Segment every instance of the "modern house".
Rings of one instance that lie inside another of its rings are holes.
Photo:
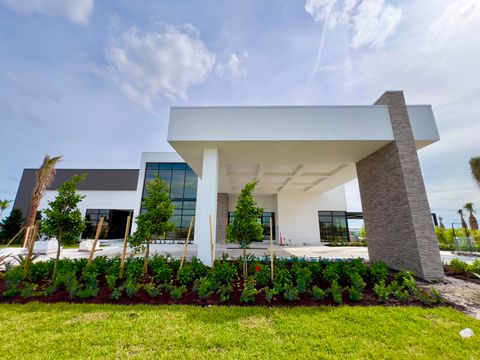
[[[443,277],[443,271],[418,158],[416,150],[440,140],[430,105],[406,105],[401,91],[388,91],[372,106],[272,106],[240,107],[172,107],[167,140],[177,153],[143,153],[139,170],[59,169],[53,185],[41,203],[42,209],[55,195],[57,186],[75,174],[88,173],[88,179],[79,187],[86,197],[80,208],[94,225],[100,216],[108,216],[110,237],[117,237],[128,213],[139,214],[146,183],[158,176],[170,185],[170,194],[176,205],[174,219],[178,230],[167,237],[183,238],[191,220],[195,214],[194,242],[198,245],[198,257],[209,265],[211,256],[209,217],[212,222],[214,243],[224,241],[226,225],[233,215],[237,197],[244,184],[254,179],[259,181],[255,194],[258,204],[264,208],[264,214],[259,220],[267,227],[272,218],[276,242],[282,239],[293,245],[317,245],[332,238],[348,238],[346,205],[344,184],[358,177],[368,244],[370,260],[384,260],[391,268],[413,270],[422,278],[434,279]],[[26,169],[23,174],[14,207],[26,209],[36,170]]]

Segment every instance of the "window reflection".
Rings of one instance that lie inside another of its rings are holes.
[[[145,179],[143,191],[143,196],[147,195],[146,185],[158,176],[161,180],[165,182],[169,189],[169,193],[175,207],[174,214],[171,220],[177,227],[175,231],[166,235],[164,239],[186,239],[189,226],[192,218],[195,214],[197,186],[197,176],[189,166],[185,163],[146,163]],[[193,232],[189,238],[193,239]],[[142,207],[141,212],[145,211]]]

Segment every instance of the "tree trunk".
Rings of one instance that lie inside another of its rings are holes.
[[[147,240],[147,244],[146,251],[144,259],[144,263],[143,276],[146,277],[148,273],[148,264],[149,252],[150,240]]]
[[[248,280],[247,279],[248,273],[247,262],[246,253],[246,249],[247,248],[243,247],[243,273],[244,281]]]
[[[473,230],[478,230],[478,223],[476,217],[472,214],[474,213],[470,211],[469,219],[470,227]]]
[[[59,259],[61,251],[61,238],[60,236],[57,240],[58,244],[57,245],[57,250],[56,255],[53,272],[52,275],[52,281],[54,280],[56,275]]]
[[[37,210],[39,206],[40,202],[40,198],[35,194],[33,194],[32,197],[31,203],[29,209],[28,215],[26,220],[25,227],[34,226],[34,225],[36,218]]]

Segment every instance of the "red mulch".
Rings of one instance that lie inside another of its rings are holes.
[[[271,302],[267,302],[262,291],[256,296],[254,303],[240,303],[241,288],[241,280],[238,280],[233,292],[229,301],[225,302],[220,302],[219,295],[215,294],[208,298],[203,300],[192,290],[192,286],[188,286],[188,291],[178,300],[172,300],[170,294],[164,293],[154,298],[148,296],[144,289],[141,289],[134,297],[130,298],[124,294],[117,300],[110,299],[111,291],[104,280],[99,281],[100,291],[96,297],[87,299],[71,299],[68,294],[63,288],[59,289],[56,293],[50,296],[46,296],[42,295],[27,299],[24,299],[19,295],[9,298],[5,298],[1,295],[6,288],[5,281],[0,279],[0,303],[7,303],[22,304],[35,301],[43,303],[55,303],[59,302],[76,303],[107,304],[119,304],[124,305],[147,304],[153,305],[170,304],[179,304],[203,306],[221,305],[226,306],[254,306],[277,307],[316,306],[339,306],[328,297],[322,301],[316,301],[310,294],[300,294],[300,299],[295,301],[286,301],[282,294],[278,295]],[[385,303],[381,303],[376,297],[370,284],[363,292],[364,297],[362,301],[358,302],[354,302],[348,299],[348,291],[343,292],[343,304],[350,306],[420,306],[425,307],[446,306],[450,306],[460,309],[455,304],[447,303],[438,305],[426,306],[415,300],[411,300],[407,303],[402,303],[398,300],[392,299]],[[49,283],[45,282],[40,284],[38,290],[42,290]],[[121,283],[117,281],[117,286]]]

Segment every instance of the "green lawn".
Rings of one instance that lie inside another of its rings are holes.
[[[146,359],[169,358],[173,359],[226,358],[242,359],[249,358],[281,359],[286,358],[309,359],[317,358],[336,359],[361,359],[365,358],[380,359],[480,359],[480,322],[450,308],[425,309],[412,307],[320,307],[300,308],[218,307],[203,308],[190,306],[141,306],[46,304],[31,303],[26,305],[0,305],[0,353],[2,359],[75,359],[84,358],[117,359],[129,358]],[[461,339],[457,332],[466,327],[472,328],[477,335],[468,339]]]

